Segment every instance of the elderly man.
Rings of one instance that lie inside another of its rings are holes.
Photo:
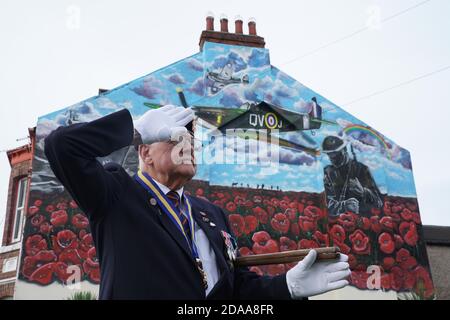
[[[259,276],[245,268],[235,268],[231,262],[235,249],[231,230],[223,210],[208,202],[183,193],[183,187],[195,174],[196,168],[191,151],[189,161],[177,161],[178,147],[174,139],[187,133],[185,126],[193,120],[193,110],[169,105],[155,110],[148,111],[134,123],[129,111],[125,109],[88,123],[82,123],[58,128],[45,139],[45,152],[54,173],[88,217],[101,268],[100,299],[276,299],[299,299],[343,287],[348,284],[349,268],[346,255],[342,255],[341,261],[331,262],[315,262],[317,252],[313,251],[285,275],[273,277]],[[113,163],[103,166],[96,160],[132,143],[137,131],[142,139],[139,149],[140,169],[134,177],[130,177],[122,167]]]

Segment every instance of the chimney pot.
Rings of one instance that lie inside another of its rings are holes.
[[[256,28],[256,20],[254,18],[250,18],[248,22],[249,34],[250,35],[255,35],[255,36],[257,35]]]
[[[206,17],[206,30],[210,31],[214,31],[214,15],[212,13],[208,13]]]
[[[222,14],[220,20],[221,30],[219,31],[224,32],[228,33],[228,19],[226,15]]]
[[[243,22],[242,17],[238,15],[238,16],[235,17],[235,33],[238,34],[243,34]]]

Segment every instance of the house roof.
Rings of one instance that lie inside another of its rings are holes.
[[[440,226],[424,225],[423,228],[424,237],[426,244],[441,245],[450,246],[450,226]]]

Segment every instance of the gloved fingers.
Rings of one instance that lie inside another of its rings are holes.
[[[349,268],[349,264],[346,262],[336,262],[331,264],[327,266],[326,265],[325,271],[328,272],[333,272],[345,270]]]
[[[308,269],[313,265],[316,260],[317,255],[317,251],[315,250],[310,250],[310,251],[305,257],[299,264],[300,265],[303,267],[303,270],[307,270]]]
[[[178,114],[185,110],[185,108],[183,107],[177,106],[173,108],[168,110],[167,112],[166,110],[166,114],[172,117],[173,118]]]
[[[340,253],[339,256],[339,262],[347,262],[348,260],[348,256],[342,253]]]
[[[190,117],[192,121],[193,117],[193,112],[191,108],[183,108],[183,110],[181,110],[175,114],[173,116],[175,120],[177,122],[187,117]]]
[[[340,280],[338,281],[332,282],[327,285],[328,291],[339,289],[344,287],[348,285],[350,283],[346,280]]]
[[[169,127],[165,126],[158,130],[157,136],[155,137],[155,141],[161,142],[164,141],[169,141],[171,137],[171,130]]]
[[[334,282],[342,280],[344,280],[348,277],[349,277],[351,273],[349,269],[341,271],[334,272],[327,274],[328,281],[330,282]]]
[[[193,114],[187,114],[179,120],[176,121],[176,125],[181,126],[185,126],[189,123],[193,121],[194,117]]]
[[[165,112],[168,112],[176,108],[174,105],[172,105],[168,104],[170,105],[165,105],[157,109],[158,110]]]

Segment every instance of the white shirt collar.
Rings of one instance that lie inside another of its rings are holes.
[[[156,179],[152,178],[153,180],[158,186],[164,194],[168,194],[167,193],[172,190],[170,189],[166,186],[158,182]],[[184,187],[182,187],[177,190],[176,191],[181,199],[182,199]]]

